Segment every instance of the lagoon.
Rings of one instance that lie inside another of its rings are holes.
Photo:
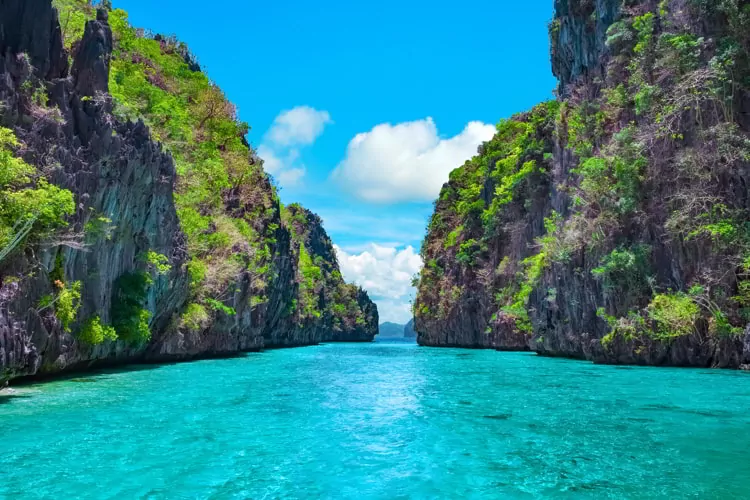
[[[421,348],[411,343],[378,342],[371,344],[333,344],[297,349],[275,350],[229,359],[105,371],[46,383],[16,387],[12,395],[0,396],[0,498],[355,498],[359,499],[428,498],[750,498],[750,375],[732,371],[600,366],[578,361],[544,358],[526,353]]]

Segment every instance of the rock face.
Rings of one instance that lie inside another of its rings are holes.
[[[63,46],[61,31],[57,11],[49,8],[49,2],[42,0],[29,0],[25,2],[4,1],[0,6],[0,19],[7,20],[3,24],[3,29],[0,33],[0,53],[5,55],[25,53],[39,76],[48,80],[67,76],[68,62]]]
[[[302,302],[302,310],[296,315],[284,314],[265,331],[265,344],[271,346],[284,346],[305,343],[315,343],[323,341],[370,342],[378,332],[379,315],[376,307],[365,291],[353,285],[346,284],[341,276],[333,244],[323,228],[320,217],[299,205],[292,205],[286,208],[288,235],[291,248],[290,270],[293,274],[298,300]],[[314,285],[310,285],[310,274],[321,276]]]
[[[582,77],[591,78],[604,76],[606,68],[606,48],[607,31],[620,14],[621,1],[615,0],[600,0],[590,1],[568,0],[555,0],[555,17],[550,26],[550,36],[553,74],[560,80],[560,90],[569,89],[569,84]]]
[[[108,23],[108,14],[106,10],[98,9],[96,20],[87,23],[81,43],[71,72],[76,82],[76,91],[81,96],[94,96],[97,92],[107,93],[110,63],[113,47],[113,35]]]
[[[17,377],[49,374],[106,363],[184,359],[221,355],[260,349],[268,345],[307,345],[329,340],[371,341],[377,331],[377,309],[362,290],[343,284],[331,244],[318,219],[307,213],[310,226],[304,228],[311,254],[323,262],[332,278],[318,289],[321,304],[343,289],[351,296],[353,318],[349,323],[334,313],[311,320],[300,318],[293,306],[299,295],[299,246],[281,220],[281,209],[274,195],[263,219],[249,220],[277,236],[269,250],[273,279],[266,291],[267,300],[254,303],[254,277],[245,271],[234,278],[234,293],[224,301],[227,313],[220,309],[190,325],[180,319],[191,297],[187,265],[190,258],[173,200],[177,176],[173,159],[152,137],[143,122],[119,121],[113,114],[113,101],[108,92],[108,76],[114,41],[105,12],[101,10],[87,23],[70,72],[57,15],[49,0],[3,0],[0,4],[0,126],[12,128],[24,146],[20,153],[52,182],[73,192],[78,207],[67,231],[48,242],[15,254],[0,264],[0,382]],[[76,334],[86,322],[98,316],[103,324],[110,324],[119,279],[132,273],[149,273],[150,264],[143,256],[151,251],[168,259],[167,271],[152,274],[143,305],[149,316],[150,340],[144,342],[108,341],[93,345],[81,341]],[[54,294],[55,279],[81,283],[81,305],[71,332],[65,331],[52,308],[39,308],[43,296]],[[269,180],[264,176],[253,188],[273,192]],[[31,88],[46,95],[46,106],[27,91]],[[227,214],[242,208],[233,205],[231,193],[227,193]],[[90,230],[97,224],[105,225],[99,231]]]
[[[477,156],[452,173],[438,200],[423,249],[424,266],[414,311],[420,344],[536,351],[543,355],[572,357],[607,363],[689,366],[740,367],[750,359],[747,329],[750,269],[747,223],[750,206],[750,129],[748,125],[750,13],[746,2],[731,1],[718,5],[696,2],[628,2],[560,0],[550,27],[553,70],[560,80],[560,98],[499,124],[497,136],[479,148]]]

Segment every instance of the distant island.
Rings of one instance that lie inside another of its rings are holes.
[[[416,334],[414,327],[413,320],[411,320],[405,325],[391,322],[387,322],[380,324],[377,338],[382,339],[416,338]]]

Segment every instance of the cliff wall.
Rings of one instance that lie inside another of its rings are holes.
[[[748,329],[749,237],[747,224],[750,172],[750,73],[748,63],[750,7],[745,1],[560,1],[550,27],[552,66],[560,81],[559,98],[500,123],[495,137],[481,147],[477,156],[452,173],[439,198],[422,251],[425,262],[415,306],[416,327],[421,344],[537,351],[541,354],[589,359],[597,362],[663,365],[741,367],[750,361]]]
[[[63,31],[59,14],[49,0],[4,0],[0,5],[0,155],[8,172],[24,171],[0,183],[0,383],[14,377],[44,375],[101,364],[188,359],[229,354],[272,346],[308,345],[326,341],[370,341],[377,332],[377,309],[365,292],[342,281],[331,243],[318,218],[308,211],[295,227],[286,220],[275,189],[244,137],[248,127],[237,120],[234,108],[202,72],[182,43],[161,37],[148,37],[129,26],[124,11],[95,10],[86,2],[70,2]],[[172,103],[165,116],[160,114],[165,102]],[[77,32],[70,19],[81,21]]]

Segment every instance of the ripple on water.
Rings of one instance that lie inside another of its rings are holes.
[[[0,393],[0,498],[58,498],[86,496],[90,498],[343,498],[370,499],[411,498],[750,498],[750,464],[747,460],[750,395],[750,379],[735,372],[611,367],[512,353],[419,348],[408,344],[347,344],[274,351],[226,360],[214,360],[72,378]]]

